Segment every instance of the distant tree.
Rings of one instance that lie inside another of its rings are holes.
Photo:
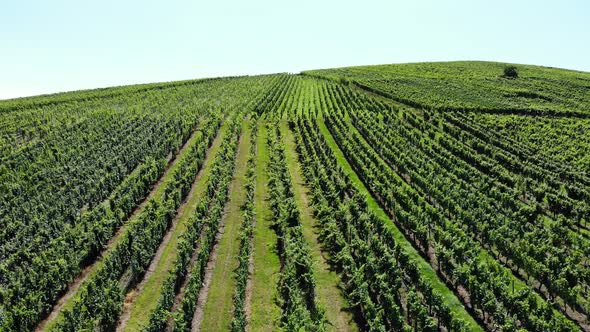
[[[516,66],[506,66],[504,69],[504,77],[509,78],[518,78],[518,70]]]

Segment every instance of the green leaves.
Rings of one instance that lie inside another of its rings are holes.
[[[233,298],[233,316],[231,324],[231,332],[242,332],[246,330],[247,322],[246,318],[245,305],[246,291],[249,274],[249,264],[252,253],[252,242],[254,221],[255,217],[254,202],[254,196],[256,181],[256,177],[257,135],[258,121],[251,120],[250,152],[248,156],[245,189],[246,191],[246,199],[241,208],[242,212],[242,224],[240,230],[239,241],[238,266],[235,271],[236,286]]]
[[[290,174],[287,165],[279,125],[269,125],[268,145],[270,157],[269,168],[269,181],[270,203],[273,219],[273,225],[278,237],[278,250],[282,265],[278,284],[279,304],[282,309],[281,322],[281,327],[288,331],[322,331],[326,329],[324,312],[317,304],[315,297],[315,283],[313,275],[310,250],[303,236],[299,216],[299,212],[294,197]]]

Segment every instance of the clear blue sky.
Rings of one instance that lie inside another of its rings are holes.
[[[298,72],[302,70],[343,66],[426,61],[459,60],[490,60],[545,65],[590,71],[590,2],[584,0],[540,1],[482,1],[478,0],[444,1],[427,0],[337,1],[308,0],[286,1],[255,0],[245,1],[208,0],[124,1],[19,0],[3,2],[0,12],[0,99],[45,93],[128,84],[218,76],[282,72]]]

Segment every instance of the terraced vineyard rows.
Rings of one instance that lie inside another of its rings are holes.
[[[283,74],[188,81],[87,91],[0,102],[0,237],[0,331],[123,331],[296,331],[590,331],[590,181],[588,157],[590,76],[586,73],[520,65],[518,79],[502,75],[503,63],[459,62],[340,68],[305,72],[301,75]]]

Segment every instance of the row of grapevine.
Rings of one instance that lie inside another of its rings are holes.
[[[272,226],[278,237],[277,249],[281,264],[278,287],[278,303],[281,309],[280,327],[290,331],[303,330],[317,331],[325,329],[325,317],[323,309],[318,306],[316,298],[315,282],[313,272],[309,247],[303,236],[299,213],[295,200],[289,171],[287,167],[284,149],[282,145],[281,133],[278,125],[268,124],[269,133],[267,142],[269,150],[270,160],[268,167],[269,206],[272,213]]]
[[[72,227],[65,227],[61,234],[50,241],[47,249],[35,254],[35,259],[27,266],[16,268],[15,264],[23,264],[21,255],[12,256],[4,262],[3,268],[12,269],[2,276],[7,278],[7,288],[10,293],[6,293],[4,305],[9,309],[9,314],[4,317],[2,321],[7,326],[34,326],[40,316],[51,308],[50,304],[55,302],[69,282],[80,272],[83,267],[92,263],[102,250],[116,230],[128,220],[135,208],[147,195],[151,187],[160,177],[166,167],[167,157],[156,160],[149,158],[134,171],[115,189],[107,200],[84,213],[76,225]],[[194,139],[198,140],[202,133],[196,132]]]
[[[571,118],[532,117],[504,116],[495,116],[486,114],[462,113],[470,123],[476,123],[486,131],[495,133],[504,141],[524,152],[525,158],[543,162],[553,170],[580,175],[585,174],[586,185],[590,171],[590,162],[588,148],[590,144],[588,132],[590,125],[590,120]]]
[[[464,130],[476,136],[486,140],[490,143],[522,160],[527,160],[555,173],[561,173],[565,180],[575,183],[582,183],[590,186],[590,177],[587,170],[576,166],[568,160],[573,158],[555,159],[556,154],[575,152],[583,153],[587,137],[584,135],[588,127],[588,121],[568,118],[557,119],[548,117],[519,118],[515,116],[502,117],[468,112],[446,113],[441,114],[449,122],[454,123],[458,126],[465,123]],[[549,135],[559,140],[559,146],[550,146],[552,140],[546,140],[544,145],[537,136],[541,134]],[[571,149],[567,141],[573,138],[581,144],[580,150]],[[519,138],[513,135],[519,133]],[[530,132],[535,129],[539,132]],[[526,122],[527,127],[523,128]],[[512,133],[511,130],[518,130]],[[490,124],[494,127],[489,128]]]
[[[457,62],[453,63],[341,68],[288,74],[191,81],[103,89],[0,102],[0,268],[0,331],[42,330],[57,331],[102,330],[187,331],[198,327],[203,311],[205,326],[219,317],[234,331],[246,331],[249,324],[288,330],[331,330],[327,317],[341,325],[349,316],[337,316],[318,303],[340,295],[348,303],[359,330],[382,331],[569,331],[590,330],[590,183],[588,150],[588,74],[522,65],[518,79],[502,76],[503,63]],[[219,255],[237,260],[232,281],[226,267],[209,281],[208,265],[220,236]],[[212,301],[201,308],[203,296],[219,290],[227,291],[222,298],[223,316],[208,316]],[[246,153],[236,153],[246,117],[252,121],[247,164]],[[303,167],[310,209],[300,210],[307,200],[298,183],[299,174],[289,174],[297,157]],[[194,182],[215,137],[214,155],[201,182]],[[337,273],[342,291],[317,286],[335,283],[333,274],[328,281],[326,261]],[[228,196],[234,175],[246,195]],[[308,226],[317,221],[320,247]],[[324,261],[314,275],[314,265],[322,249]],[[248,303],[248,284],[258,302]],[[291,130],[298,146],[292,152]],[[251,305],[253,314],[249,323],[246,310]],[[217,134],[226,118],[222,138]],[[151,263],[158,268],[146,274]],[[223,217],[228,206],[231,218]]]
[[[29,110],[35,110],[44,109],[49,106],[68,104],[69,105],[96,101],[101,102],[121,95],[144,94],[156,90],[163,90],[185,86],[192,86],[204,83],[211,83],[211,81],[228,80],[234,79],[236,77],[225,77],[221,78],[210,78],[190,80],[142,84],[84,90],[29,97],[20,98],[0,101],[0,113],[21,112]]]
[[[326,124],[349,160],[361,178],[386,209],[425,255],[431,251],[438,262],[436,268],[455,289],[462,287],[468,292],[470,305],[475,309],[490,328],[494,326],[507,330],[513,330],[520,326],[532,330],[577,330],[576,326],[539,297],[529,288],[524,286],[514,291],[515,277],[490,256],[477,241],[469,237],[463,228],[462,223],[452,219],[437,206],[430,203],[385,163],[359,135],[350,129],[344,121],[334,116],[326,116]]]
[[[290,75],[282,75],[280,82],[271,87],[268,92],[264,97],[260,99],[255,108],[255,111],[259,117],[268,112],[266,112],[272,105],[276,105],[278,102],[286,100],[290,94],[289,92],[297,81],[294,76]]]
[[[145,209],[127,228],[123,237],[107,255],[98,270],[81,288],[71,306],[62,310],[60,317],[48,329],[58,331],[73,331],[85,328],[94,329],[96,325],[108,330],[114,328],[122,305],[125,291],[120,284],[120,279],[127,273],[131,284],[136,283],[144,273],[178,207],[189,191],[195,177],[203,163],[207,149],[213,140],[220,126],[221,118],[213,118],[205,128],[201,139],[188,148],[185,154],[180,157],[179,166],[174,174],[174,180],[168,183],[162,197],[149,200]]]
[[[189,276],[188,290],[184,295],[182,306],[182,313],[176,321],[175,328],[179,331],[190,328],[190,324],[194,310],[184,310],[190,308],[194,308],[194,302],[198,296],[199,288],[190,285],[201,286],[207,263],[214,245],[214,241],[228,196],[228,189],[232,179],[242,119],[242,115],[236,115],[227,129],[227,134],[221,143],[220,152],[211,166],[212,171],[207,183],[206,193],[199,203],[190,221],[186,232],[182,234],[178,246],[178,256],[164,283],[155,311],[150,314],[150,323],[143,331],[160,331],[165,329],[170,317],[176,294],[180,291],[180,287],[185,278]],[[196,256],[196,260],[190,261],[192,256]]]
[[[2,164],[5,171],[1,173],[5,204],[0,209],[0,216],[9,226],[0,232],[0,257],[10,259],[13,254],[22,256],[19,262],[26,266],[30,261],[29,257],[45,249],[52,239],[61,235],[62,229],[79,224],[81,215],[107,199],[115,188],[148,157],[159,160],[176,151],[195,129],[200,117],[205,115],[211,107],[198,99],[193,100],[192,108],[178,103],[178,99],[187,97],[187,90],[168,94],[168,101],[157,94],[145,96],[139,101],[129,96],[117,100],[122,104],[130,107],[121,109],[89,105],[89,110],[82,113],[71,125],[52,131],[45,137],[9,156]],[[16,241],[4,241],[10,238]]]
[[[492,159],[488,162],[495,164],[496,169],[490,170],[483,170],[488,172],[507,169],[506,173],[515,173],[512,175],[504,176],[503,181],[507,178],[525,179],[524,184],[520,184],[530,197],[539,202],[543,202],[551,212],[563,215],[579,223],[583,219],[590,220],[590,208],[588,203],[590,199],[590,179],[584,175],[561,168],[556,169],[555,165],[545,159],[540,158],[530,159],[527,153],[514,142],[505,140],[481,129],[463,116],[449,114],[444,117],[450,123],[445,126],[445,130],[447,130],[455,135],[460,136],[462,141],[471,146],[475,151],[475,155],[471,157],[474,163],[481,163],[477,157]],[[519,185],[517,181],[511,181]]]
[[[584,242],[568,231],[567,225],[560,221],[553,221],[546,216],[537,212],[538,208],[531,207],[520,201],[509,187],[496,186],[494,181],[470,166],[454,154],[446,151],[433,140],[426,137],[439,134],[438,141],[442,142],[447,138],[435,131],[430,131],[426,128],[409,130],[392,118],[388,118],[388,124],[379,123],[375,114],[359,112],[351,112],[355,125],[366,139],[386,162],[404,178],[408,178],[410,184],[433,204],[441,207],[451,219],[455,219],[466,225],[466,231],[484,246],[492,249],[491,253],[498,252],[497,259],[501,256],[510,261],[515,271],[523,269],[528,277],[534,277],[553,294],[558,295],[575,307],[578,303],[582,308],[585,304],[584,285],[588,284],[589,271],[581,264],[585,260],[584,253]],[[590,248],[585,246],[587,253]],[[417,139],[422,136],[426,139]],[[456,147],[460,145],[451,143]]]
[[[345,285],[344,293],[357,312],[357,318],[367,330],[374,331],[396,330],[435,331],[444,326],[450,331],[477,330],[477,326],[469,326],[467,322],[455,315],[439,292],[421,273],[415,262],[396,241],[386,225],[386,221],[376,216],[368,206],[364,197],[351,183],[350,179],[343,171],[315,123],[305,119],[292,124],[299,144],[299,153],[310,190],[315,212],[320,224],[320,236]]]
[[[514,271],[553,302],[553,294],[560,294],[573,308],[586,313],[587,281],[589,271],[586,267],[589,247],[587,241],[567,231],[572,219],[559,218],[551,221],[547,215],[539,214],[543,208],[534,205],[530,198],[521,202],[510,185],[498,184],[495,179],[503,178],[496,173],[492,179],[474,169],[467,163],[483,161],[485,165],[487,156],[483,155],[473,158],[478,154],[451,137],[438,130],[438,126],[448,128],[447,123],[439,123],[431,112],[424,113],[425,121],[420,120],[411,112],[399,110],[395,112],[384,110],[387,105],[347,91],[343,93],[342,88],[333,87],[329,94],[337,109],[342,105],[365,106],[374,111],[366,114],[364,124],[356,123],[357,127],[376,150],[403,179],[416,188],[427,188],[425,198],[436,204],[445,203],[450,216],[469,223],[472,231],[484,246],[494,245],[490,237],[501,242],[503,247],[500,251],[505,257],[512,258],[517,264],[508,264]],[[497,173],[503,163],[486,162]],[[533,229],[522,229],[531,220]],[[510,174],[516,183],[520,177]],[[520,235],[512,236],[515,230],[520,230]],[[552,263],[543,266],[538,260]],[[498,210],[503,211],[504,215],[496,216]],[[571,318],[580,319],[578,313]],[[553,284],[548,284],[547,279],[553,280]],[[548,286],[552,292],[546,295]],[[353,119],[358,112],[352,111]],[[561,308],[566,312],[567,304]],[[539,287],[540,280],[545,287]],[[463,187],[457,191],[456,185]],[[433,197],[438,197],[438,201],[433,201]],[[460,192],[467,189],[470,193]],[[498,220],[503,220],[504,227]],[[585,211],[579,207],[578,212]],[[494,248],[493,253],[499,248]]]
[[[246,296],[248,279],[250,274],[250,264],[252,253],[252,243],[255,220],[255,206],[254,197],[256,185],[256,167],[258,122],[254,119],[251,119],[251,132],[250,147],[247,164],[245,189],[246,193],[246,199],[244,203],[241,207],[242,213],[242,221],[240,229],[239,239],[238,266],[235,271],[236,286],[233,297],[233,316],[231,324],[231,331],[236,332],[245,331],[247,325],[246,308]]]
[[[160,159],[168,155],[186,139],[196,126],[197,117],[193,117],[192,122],[179,127],[166,122],[153,119],[142,120],[131,117],[127,120],[132,127],[128,130],[112,125],[119,122],[109,117],[105,117],[96,123],[94,128],[80,126],[80,131],[62,139],[60,148],[77,155],[71,164],[60,166],[53,174],[52,161],[42,160],[48,158],[58,161],[69,157],[56,150],[41,150],[40,162],[15,158],[6,164],[11,170],[3,174],[7,178],[4,184],[8,187],[13,185],[5,197],[6,206],[2,206],[1,214],[3,219],[10,222],[10,226],[4,229],[0,235],[1,240],[12,238],[16,241],[2,241],[0,248],[1,255],[12,264],[29,263],[32,256],[47,248],[53,239],[61,235],[61,229],[75,226],[80,223],[80,215],[102,202],[123,179],[141,164],[144,159],[150,157]],[[86,190],[81,181],[89,176],[98,183]],[[160,139],[150,138],[153,134],[164,136]],[[83,153],[68,150],[79,149],[84,145]],[[93,136],[99,135],[103,136],[98,140],[93,140]],[[35,186],[27,187],[27,181],[33,182]],[[54,145],[61,138],[55,137]],[[9,266],[10,269],[21,266]],[[45,225],[46,217],[49,221]],[[149,128],[155,126],[160,128]]]
[[[145,198],[149,191],[151,185],[155,183],[166,166],[165,160],[147,160],[117,188],[107,202],[100,205],[82,216],[82,222],[75,227],[67,230],[59,237],[52,240],[51,249],[43,252],[39,259],[35,259],[26,271],[17,277],[18,270],[5,273],[11,284],[11,293],[6,294],[6,301],[15,301],[7,305],[11,310],[9,314],[5,316],[3,321],[8,327],[12,324],[19,326],[31,326],[36,323],[36,318],[51,307],[47,304],[54,302],[71,279],[80,272],[81,266],[77,263],[89,264],[93,258],[98,256],[100,252],[118,228],[127,221],[137,204]],[[31,297],[23,294],[43,294],[43,296]],[[23,308],[38,308],[40,311],[26,310]],[[66,244],[67,248],[58,247]],[[36,273],[26,273],[33,270]]]
[[[583,227],[588,217],[588,178],[578,170],[566,164],[558,164],[540,156],[533,155],[521,144],[513,140],[505,141],[506,137],[495,137],[494,133],[479,129],[479,126],[459,113],[444,113],[423,111],[425,120],[419,119],[410,112],[398,110],[399,115],[406,118],[408,124],[423,132],[430,129],[430,142],[436,137],[444,147],[481,171],[497,177],[508,187],[517,187],[526,194],[526,199],[521,199],[530,205],[542,204],[543,208],[553,214],[560,214]],[[382,114],[385,120],[397,111],[390,103],[377,98],[368,98],[366,94],[357,93],[350,89],[345,92],[342,86],[332,84],[326,94],[335,101],[333,106],[329,100],[329,109],[339,109],[340,105],[349,105],[348,109],[368,109],[378,114]],[[431,122],[452,135],[450,140],[439,139],[442,133],[433,132]],[[459,143],[454,138],[459,138]]]
[[[322,109],[321,105],[317,105],[318,95],[319,91],[318,87],[326,83],[323,81],[305,77],[291,75],[286,77],[287,82],[283,85],[276,86],[271,94],[260,103],[257,108],[259,113],[265,118],[270,120],[293,119],[300,116],[309,117],[316,117],[321,113]]]
[[[447,63],[419,63],[395,65],[368,66],[306,71],[305,75],[330,79],[339,83],[355,85],[369,91],[420,109],[434,109],[438,111],[460,111],[471,110],[479,113],[533,115],[542,116],[546,115],[585,118],[590,117],[587,106],[590,99],[587,94],[588,73],[566,71],[534,66],[518,65],[520,74],[518,79],[503,78],[503,68],[509,64],[485,62],[449,62]]]
[[[168,162],[196,130],[204,126],[203,117],[221,112],[220,107],[231,110],[244,108],[247,103],[253,103],[278,77],[267,76],[253,79],[212,80],[210,83],[155,89],[145,93],[119,95],[112,97],[73,103],[59,103],[28,111],[8,112],[2,118],[13,118],[14,122],[0,129],[8,135],[22,124],[35,133],[26,144],[3,156],[0,171],[2,199],[0,206],[0,220],[7,226],[0,230],[0,312],[0,326],[14,326],[32,328],[47,315],[68,286],[83,269],[93,264],[117,229],[126,222],[162,175]]]
[[[534,303],[533,314],[528,324],[529,328],[537,328],[557,313],[549,310],[547,315],[543,309],[555,305],[570,317],[583,324],[584,317],[579,314],[587,310],[587,253],[588,249],[587,240],[567,230],[572,226],[571,220],[583,222],[586,211],[583,201],[578,200],[571,204],[561,196],[557,199],[549,200],[562,209],[558,212],[547,203],[547,199],[536,202],[527,197],[519,197],[518,191],[507,183],[498,183],[491,175],[479,172],[470,162],[475,159],[493,167],[495,173],[502,165],[498,161],[488,162],[485,154],[477,158],[469,157],[470,150],[466,152],[462,143],[431,125],[448,126],[435,118],[436,113],[424,111],[425,121],[421,121],[411,112],[403,111],[391,112],[394,108],[392,104],[328,81],[316,84],[321,94],[310,94],[317,107],[328,113],[344,115],[343,109],[367,108],[375,111],[364,114],[366,122],[354,124],[365,137],[354,137],[353,142],[368,140],[375,148],[384,167],[393,169],[398,186],[406,186],[411,194],[406,200],[424,200],[449,222],[455,222],[463,228],[462,239],[479,242],[477,246],[485,252],[485,264],[508,275],[499,283],[506,285],[507,293],[516,286],[516,290],[526,289],[528,294],[523,297]],[[437,251],[430,242],[433,232],[431,222],[426,222],[423,227],[415,223],[407,228],[424,253]],[[491,326],[497,323],[490,313],[477,305],[472,310]],[[385,188],[371,182],[369,186],[377,196],[387,194]],[[521,324],[522,318],[501,318],[497,319],[515,327]],[[564,324],[572,328],[571,322],[557,314],[557,318],[547,324]],[[569,189],[572,194],[569,200],[574,200],[584,194],[584,189]],[[402,128],[390,121],[398,113],[402,120]],[[523,180],[519,176],[506,172],[514,180],[513,184]],[[459,265],[454,264],[446,271],[450,276]],[[541,188],[544,196],[554,195],[552,191]],[[528,284],[529,288],[513,276],[511,272],[520,277]],[[490,292],[494,287],[488,286],[487,298],[496,296]],[[547,302],[535,294],[531,287],[543,296]],[[385,123],[379,123],[375,121],[380,115]],[[513,271],[502,269],[498,261]],[[541,173],[539,179],[552,178]],[[505,296],[506,301],[512,302],[511,298]],[[578,178],[579,174],[571,173]]]

